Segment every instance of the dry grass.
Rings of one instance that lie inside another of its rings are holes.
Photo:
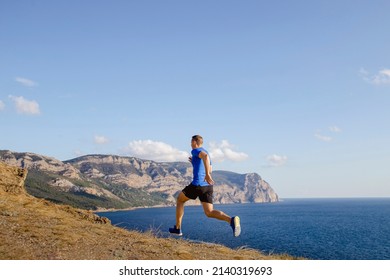
[[[103,224],[98,219],[94,220],[92,213],[58,205],[26,195],[13,195],[0,191],[0,259],[140,259],[144,260],[161,259],[242,259],[292,259],[288,256],[264,255],[253,249],[243,248],[235,250],[219,245],[212,244],[194,243],[178,239],[157,237],[155,232],[142,233],[134,231],[129,231],[115,227],[110,224]]]

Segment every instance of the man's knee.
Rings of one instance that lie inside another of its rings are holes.
[[[210,218],[211,217],[213,217],[213,206],[211,204],[207,204],[205,202],[203,206],[205,215]]]
[[[212,212],[214,211],[206,210],[204,212],[207,217],[209,218],[213,217],[213,213]]]

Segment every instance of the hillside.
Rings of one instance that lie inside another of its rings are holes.
[[[92,260],[99,259],[140,259],[144,260],[161,259],[292,259],[288,256],[276,256],[264,255],[257,251],[248,249],[233,250],[220,245],[193,243],[179,239],[167,238],[159,238],[151,233],[144,233],[129,231],[112,226],[108,219],[98,217],[91,212],[49,202],[43,199],[38,199],[26,193],[24,185],[28,170],[10,166],[0,162],[0,259],[88,259]]]
[[[31,153],[20,153],[8,151],[0,151],[0,160],[10,165],[26,168],[30,171],[26,181],[26,188],[29,193],[37,197],[46,199],[56,203],[65,204],[84,209],[119,209],[142,206],[170,206],[174,205],[178,193],[192,180],[192,168],[190,164],[182,162],[168,163],[162,163],[130,157],[125,157],[110,155],[89,155],[63,162],[53,158]],[[213,177],[216,183],[214,190],[214,203],[249,203],[278,202],[278,196],[268,183],[255,173],[241,174],[225,171],[213,171]],[[200,203],[196,201],[192,203]]]

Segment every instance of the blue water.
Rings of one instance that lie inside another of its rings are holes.
[[[214,205],[215,209],[221,210],[230,215],[239,215],[241,219],[242,230],[241,237],[233,238],[231,229],[227,223],[206,217],[201,206],[186,206],[182,228],[185,239],[222,244],[232,248],[247,247],[257,249],[265,253],[286,253],[290,255],[312,259],[331,260],[390,260],[390,198],[379,198],[377,199],[287,199],[279,203],[265,204],[248,204]],[[162,236],[167,236],[166,232],[175,222],[175,207],[154,208],[102,213],[98,214],[109,218],[113,224],[121,227],[143,231],[153,231]]]

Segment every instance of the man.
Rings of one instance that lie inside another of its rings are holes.
[[[210,157],[207,151],[202,147],[203,143],[203,139],[200,135],[196,135],[191,138],[192,156],[188,158],[193,167],[193,179],[190,185],[184,188],[177,198],[176,215],[176,224],[173,228],[169,228],[169,232],[173,234],[182,235],[181,224],[182,226],[182,220],[184,213],[184,206],[185,202],[191,199],[194,200],[199,197],[202,204],[205,215],[210,218],[213,218],[225,221],[229,223],[233,230],[233,234],[236,238],[241,234],[240,220],[238,216],[230,217],[221,211],[213,209],[213,203],[212,199],[214,182],[211,175],[212,171],[212,167]]]

